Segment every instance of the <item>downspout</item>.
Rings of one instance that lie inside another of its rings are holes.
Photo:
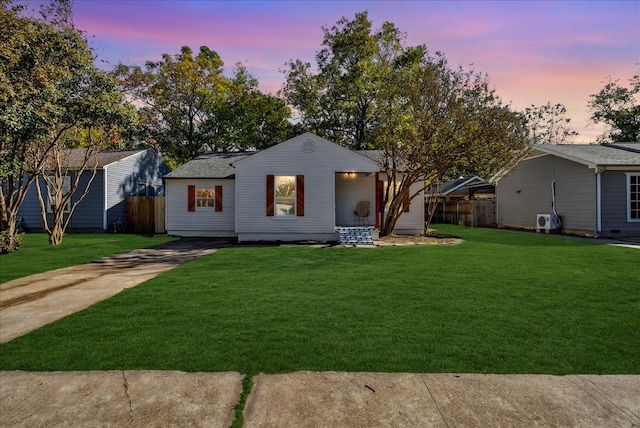
[[[108,230],[107,219],[107,196],[108,198],[107,183],[108,165],[103,166],[103,194],[104,192],[103,199],[103,230],[106,231]]]
[[[600,235],[602,226],[601,221],[601,217],[602,213],[601,208],[601,168],[596,167],[596,230],[595,235],[596,239]]]

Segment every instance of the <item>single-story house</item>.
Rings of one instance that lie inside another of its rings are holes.
[[[513,168],[499,176],[496,181],[497,213],[497,227],[507,227],[544,230],[556,227],[555,214],[560,217],[560,231],[564,233],[600,237],[640,237],[640,143],[617,143],[597,145],[570,144],[566,145],[534,145],[532,154]]]
[[[493,189],[493,185],[487,181],[477,176],[472,176],[468,177],[462,176],[461,177],[443,182],[438,192],[433,193],[426,191],[425,194],[425,201],[427,202],[434,198],[438,198],[439,202],[449,202],[468,199],[479,190],[475,189],[482,189],[480,193],[484,195],[487,193],[485,189]]]
[[[254,152],[210,152],[193,159],[165,176],[165,213],[167,234],[181,236],[235,237],[240,241],[299,241],[304,240],[337,241],[336,227],[364,224],[379,228],[384,174],[375,158],[380,154],[372,151],[353,151],[310,133],[305,133],[262,151]],[[424,230],[424,198],[415,198],[406,208],[396,227],[396,233],[416,234]],[[369,202],[370,209],[364,218],[356,218],[354,212],[360,201]],[[418,191],[421,184],[416,184],[411,191]]]
[[[126,226],[125,200],[127,196],[162,196],[164,193],[162,177],[171,170],[154,149],[128,149],[126,150],[106,150],[96,153],[82,173],[79,186],[72,198],[72,202],[78,199],[92,175],[92,170],[97,161],[96,174],[87,194],[74,210],[67,231],[84,232],[113,231],[115,227],[122,231]],[[21,218],[21,227],[28,231],[42,230],[42,220],[35,185],[32,185],[28,191],[18,213]],[[82,165],[87,148],[67,149],[63,154],[64,166],[69,172],[63,183],[63,189],[70,187],[72,181]],[[42,192],[48,191],[45,180],[40,179]],[[47,201],[47,212],[51,213],[50,201]]]

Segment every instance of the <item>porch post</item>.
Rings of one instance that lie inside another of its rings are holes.
[[[382,195],[383,191],[382,187],[382,183],[379,179],[379,172],[376,172],[375,175],[375,228],[380,230],[381,221],[380,216],[382,205]]]

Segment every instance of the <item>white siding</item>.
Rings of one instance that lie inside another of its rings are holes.
[[[285,142],[236,163],[236,229],[239,240],[287,240],[310,239],[334,239],[336,222],[335,213],[335,172],[376,172],[379,166],[369,159],[312,134],[304,134]],[[304,175],[304,217],[279,217],[266,215],[266,175]],[[303,145],[313,142],[313,151],[303,151]]]
[[[236,237],[234,224],[235,212],[235,184],[233,179],[166,179],[165,215],[167,234],[177,236],[228,237]],[[218,185],[222,185],[222,211],[217,212],[212,208],[204,208],[196,207],[196,211],[188,211],[188,185],[195,185],[197,189],[214,188]]]
[[[411,202],[409,212],[403,212],[396,224],[395,234],[420,234],[424,232],[425,219],[425,215],[424,211],[425,207],[424,200],[424,195],[416,196]],[[421,190],[425,185],[421,182],[413,184],[410,188],[410,194],[412,195],[416,192]]]
[[[375,225],[375,174],[360,174],[353,176],[343,172],[335,174],[336,186],[336,225],[343,226],[350,226],[355,224],[354,212],[356,208],[357,203],[361,201],[370,201],[370,213],[368,220],[368,225]]]

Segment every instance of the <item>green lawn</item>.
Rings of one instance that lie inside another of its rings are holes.
[[[0,370],[59,370],[158,369],[193,371],[238,371],[249,375],[307,370],[405,372],[546,373],[640,373],[640,251],[547,236],[438,225],[439,231],[460,236],[466,241],[458,246],[426,246],[370,248],[254,247],[229,248],[191,262],[78,313],[0,346]]]
[[[99,258],[132,250],[161,244],[176,238],[166,236],[152,237],[124,234],[65,234],[61,245],[53,246],[48,243],[48,236],[43,233],[31,233],[22,235],[23,246],[15,253],[0,255],[0,283],[30,275],[73,265],[87,263]]]

